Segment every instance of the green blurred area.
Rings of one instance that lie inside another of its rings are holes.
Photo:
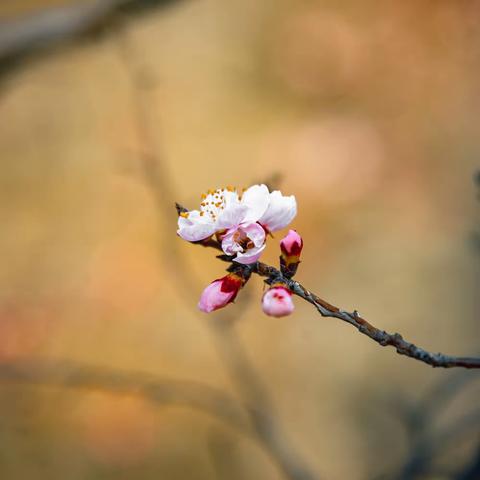
[[[0,360],[33,356],[63,358],[209,383],[233,391],[202,320],[194,311],[200,291],[180,290],[162,256],[175,244],[203,285],[222,275],[224,265],[211,252],[180,241],[174,230],[174,201],[196,209],[202,191],[229,184],[246,186],[280,172],[283,193],[296,195],[300,209],[293,226],[303,235],[305,246],[298,280],[322,297],[349,310],[356,309],[379,328],[397,332],[429,350],[465,355],[478,353],[479,259],[469,240],[480,219],[472,176],[479,165],[479,2],[414,0],[377,2],[187,0],[164,10],[153,10],[125,25],[124,30],[63,48],[21,67],[0,88],[0,214],[2,220],[0,286]],[[358,479],[394,469],[408,448],[395,410],[387,407],[391,398],[412,402],[447,375],[382,348],[336,320],[320,318],[307,303],[296,301],[296,314],[284,319],[267,318],[260,312],[261,279],[253,278],[247,287],[253,299],[237,326],[238,334],[271,391],[292,442],[323,479]],[[46,387],[0,384],[0,478],[8,480],[37,479],[279,479],[283,476],[257,444],[207,416],[185,408],[157,408],[140,397]],[[125,40],[129,63],[148,77],[148,129],[169,176],[171,219],[156,204],[139,160],[143,147],[135,112],[137,99],[125,61]],[[0,15],[5,19],[62,3],[58,1],[2,1]],[[473,441],[459,441],[441,457],[450,469],[462,464],[472,451]],[[450,407],[442,420],[455,419],[469,406],[468,394]],[[265,261],[277,263],[279,235],[268,244]],[[478,381],[469,393],[478,399]]]

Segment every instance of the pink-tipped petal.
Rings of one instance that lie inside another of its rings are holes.
[[[294,306],[291,292],[286,288],[282,286],[277,286],[266,291],[262,299],[262,308],[265,314],[275,317],[281,317],[286,316],[292,313],[294,309]]]

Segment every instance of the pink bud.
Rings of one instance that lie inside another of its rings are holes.
[[[242,278],[234,274],[229,274],[224,277],[216,280],[206,287],[202,293],[200,300],[197,307],[203,312],[208,313],[224,307],[230,303],[233,302],[244,282]]]
[[[288,234],[281,240],[280,244],[282,255],[281,253],[280,262],[281,270],[282,274],[288,278],[292,278],[295,274],[299,265],[301,252],[303,248],[303,241],[300,235],[294,230],[289,230]]]
[[[303,241],[300,235],[294,230],[289,230],[288,234],[281,240],[280,245],[283,254],[288,257],[293,256],[299,258],[303,247]]]
[[[294,309],[294,305],[292,299],[292,294],[285,286],[275,286],[266,291],[262,299],[262,308],[265,314],[275,317],[281,317],[286,316],[292,313]]]

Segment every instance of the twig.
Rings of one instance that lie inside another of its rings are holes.
[[[297,281],[286,277],[276,268],[261,262],[257,262],[247,267],[252,272],[268,279],[269,282],[280,282],[286,284],[291,291],[314,306],[323,317],[337,318],[355,327],[361,333],[367,336],[382,346],[393,346],[400,355],[404,355],[432,366],[445,368],[460,367],[472,369],[480,368],[480,357],[462,357],[452,356],[440,353],[431,353],[406,340],[398,333],[391,334],[377,328],[359,315],[357,311],[347,312],[329,303],[307,289]],[[210,241],[206,246],[213,247],[221,251],[220,244]],[[227,262],[232,262],[231,258],[221,255],[217,258]]]
[[[399,354],[407,356],[416,360],[421,361],[435,367],[452,368],[450,367],[480,368],[480,358],[476,357],[460,357],[447,355],[440,353],[431,353],[406,340],[398,333],[390,334],[373,326],[373,325],[359,315],[357,311],[350,313],[330,304],[305,288],[299,282],[283,277],[279,270],[265,264],[259,262],[253,266],[252,271],[264,277],[276,279],[280,279],[285,282],[293,293],[315,306],[322,316],[336,318],[348,323],[358,329],[359,332],[367,336],[382,346],[393,346]]]

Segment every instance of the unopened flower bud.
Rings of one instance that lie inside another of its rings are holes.
[[[224,307],[234,301],[239,291],[245,283],[245,279],[234,273],[230,273],[222,278],[216,280],[206,287],[202,293],[200,300],[197,307],[203,312],[208,313]]]
[[[282,274],[288,278],[291,278],[296,272],[300,261],[300,257],[303,246],[303,241],[300,235],[294,230],[289,230],[288,234],[280,241],[281,252],[280,263]]]
[[[294,309],[294,306],[292,298],[292,294],[284,285],[275,285],[264,293],[262,300],[262,308],[264,313],[270,316],[277,317],[281,317],[286,316],[292,313]]]

